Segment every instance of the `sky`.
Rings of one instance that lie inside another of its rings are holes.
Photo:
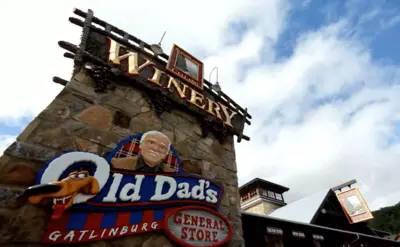
[[[400,96],[400,51],[396,48],[400,41],[400,6],[396,0],[339,0],[335,1],[313,0],[239,0],[197,1],[169,0],[124,1],[84,0],[55,1],[1,0],[0,5],[0,21],[4,37],[0,40],[3,58],[0,62],[3,71],[0,95],[0,153],[8,146],[28,123],[54,99],[63,87],[52,82],[53,75],[69,80],[72,72],[72,61],[63,57],[64,52],[56,43],[62,39],[78,45],[81,29],[68,21],[74,7],[84,10],[92,9],[96,16],[150,43],[157,43],[165,30],[167,32],[162,45],[167,54],[175,43],[203,61],[205,69],[204,77],[208,80],[211,69],[218,66],[220,84],[223,91],[243,107],[247,107],[252,117],[252,125],[246,127],[245,133],[251,137],[251,141],[235,144],[239,181],[242,185],[256,176],[291,188],[283,197],[289,202],[355,178],[371,210],[395,204],[400,201]],[[215,73],[210,81],[216,82]]]

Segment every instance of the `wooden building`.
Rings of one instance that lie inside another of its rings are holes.
[[[371,228],[366,221],[350,224],[348,219],[333,189],[325,189],[307,197],[277,208],[273,212],[262,213],[261,211],[251,210],[247,201],[254,201],[263,196],[259,194],[245,201],[242,205],[242,219],[244,235],[246,246],[257,247],[261,246],[274,247],[288,247],[295,246],[314,247],[324,246],[322,247],[357,246],[371,247],[380,246],[400,246],[400,242],[395,241],[388,238],[390,233],[376,230]],[[279,189],[279,185],[273,184],[267,181],[259,179],[255,179],[241,187],[240,193],[242,197],[248,195],[250,187],[254,189],[265,188],[269,184],[274,186]],[[264,204],[267,200],[272,201],[269,199],[262,199]]]
[[[284,198],[283,193],[288,191],[290,189],[283,186],[258,178],[256,178],[251,181],[247,183],[240,187],[241,209],[242,211],[263,214],[268,214],[276,209],[286,205]]]

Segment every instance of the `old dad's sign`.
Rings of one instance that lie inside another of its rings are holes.
[[[127,68],[125,74],[132,77],[142,75],[146,78],[148,82],[157,87],[166,88],[175,93],[181,99],[186,101],[200,109],[205,111],[223,121],[224,124],[233,128],[235,123],[233,120],[237,113],[222,103],[221,102],[217,102],[207,97],[198,89],[202,87],[203,74],[202,65],[198,60],[190,56],[187,52],[176,46],[174,46],[175,51],[171,53],[176,55],[171,60],[174,64],[168,63],[168,69],[181,78],[189,78],[195,75],[201,78],[194,81],[185,80],[197,88],[193,88],[171,76],[156,67],[156,64],[143,56],[141,56],[136,52],[131,51],[126,48],[112,39],[107,37],[109,43],[109,47],[107,60],[111,63],[119,65],[122,64]],[[186,75],[184,71],[187,71]]]
[[[95,241],[102,239],[108,239],[163,229],[163,223],[165,216],[183,206],[195,206],[198,211],[207,213],[199,222],[199,227],[203,228],[204,233],[196,233],[196,239],[202,239],[196,245],[190,236],[192,230],[187,230],[188,239],[181,239],[188,246],[218,246],[230,238],[230,226],[228,221],[216,212],[223,192],[222,188],[211,180],[194,175],[181,173],[180,161],[167,136],[157,131],[150,131],[143,134],[134,135],[123,140],[118,145],[105,159],[95,154],[86,152],[67,152],[49,162],[37,177],[37,185],[28,188],[25,193],[30,203],[37,205],[51,205],[53,212],[47,231],[42,239],[44,243],[71,243]],[[208,219],[221,219],[211,224]],[[204,232],[209,227],[209,233]],[[193,215],[200,214],[192,211]],[[165,228],[166,233],[171,231]],[[185,213],[184,207],[181,212]]]

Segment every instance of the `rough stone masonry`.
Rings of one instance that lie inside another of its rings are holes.
[[[143,93],[131,87],[117,86],[116,90],[103,93],[95,93],[93,88],[91,79],[84,70],[76,74],[58,95],[26,128],[12,145],[7,148],[0,160],[0,245],[5,247],[18,246],[43,246],[41,240],[50,218],[50,210],[30,205],[20,196],[27,187],[34,184],[37,171],[49,160],[61,152],[68,150],[88,151],[103,155],[112,150],[120,140],[132,134],[145,132],[149,130],[160,130],[170,138],[182,161],[183,172],[197,174],[214,179],[224,186],[224,194],[220,208],[220,212],[230,220],[233,230],[233,236],[228,246],[244,246],[239,201],[238,184],[233,136],[229,136],[227,141],[222,144],[211,134],[205,138],[201,137],[200,125],[194,117],[176,109],[157,115],[152,109]],[[77,246],[108,246],[151,247],[176,246],[160,233],[150,233],[141,235],[125,237],[112,240],[81,244],[73,244]]]

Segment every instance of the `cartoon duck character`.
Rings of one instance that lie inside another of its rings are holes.
[[[75,197],[78,193],[89,195],[96,195],[99,191],[99,185],[98,181],[94,177],[90,175],[88,171],[82,170],[84,171],[76,171],[72,172],[65,178],[60,181],[56,181],[48,184],[42,184],[29,187],[24,193],[27,197],[30,203],[36,205],[44,205],[52,202],[52,207],[53,211],[52,220],[60,219],[65,210],[69,209],[72,205]]]

